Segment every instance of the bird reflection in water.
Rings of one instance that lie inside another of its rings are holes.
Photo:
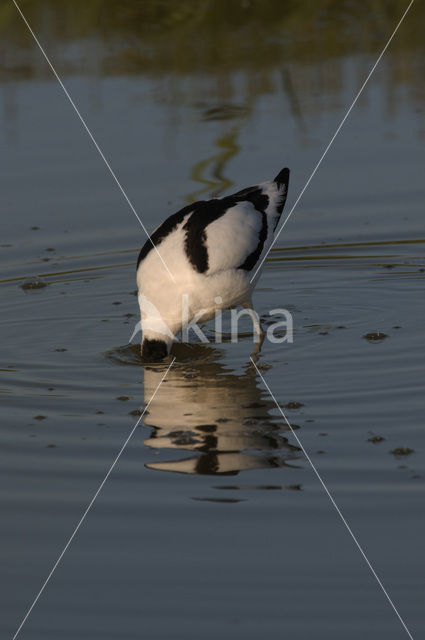
[[[223,475],[235,475],[244,470],[287,467],[295,466],[289,462],[300,457],[300,448],[291,444],[282,433],[290,429],[270,413],[274,404],[262,389],[257,386],[258,379],[254,368],[248,364],[245,373],[239,375],[231,372],[218,360],[218,350],[204,345],[179,345],[183,354],[177,354],[177,359],[168,374],[161,392],[154,397],[145,416],[144,425],[153,429],[143,444],[157,451],[164,449],[184,452],[183,456],[164,461],[153,462],[146,465],[150,469],[190,474]],[[144,371],[144,385],[145,403],[151,398],[164,373],[163,367],[146,365]],[[196,454],[187,456],[186,451]]]

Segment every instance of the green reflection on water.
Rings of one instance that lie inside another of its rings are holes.
[[[117,76],[144,76],[150,80],[153,101],[170,106],[170,113],[181,107],[190,107],[192,119],[205,123],[218,121],[214,150],[192,166],[191,176],[201,187],[185,196],[189,202],[208,194],[220,196],[234,185],[225,174],[227,165],[239,152],[238,137],[261,97],[271,93],[281,94],[286,103],[286,110],[296,122],[301,144],[306,140],[309,118],[338,106],[346,88],[354,95],[407,7],[407,0],[383,0],[342,2],[338,0],[306,0],[302,2],[275,0],[178,0],[123,0],[119,2],[100,0],[21,0],[20,6],[61,76],[76,74],[93,78]],[[425,17],[425,3],[415,3],[380,64],[374,83],[380,83],[380,93],[389,113],[395,113],[398,105],[408,97],[421,111],[425,102],[423,25]],[[0,52],[2,56],[3,112],[7,121],[15,117],[17,99],[9,84],[30,79],[55,80],[11,1],[0,4]],[[354,62],[347,71],[347,57]]]
[[[217,197],[234,185],[234,182],[224,176],[224,171],[228,162],[239,152],[239,146],[236,141],[239,132],[239,128],[235,127],[214,142],[218,148],[218,152],[207,158],[196,162],[191,171],[191,179],[204,185],[204,186],[196,191],[191,193],[187,197],[187,201],[192,202],[200,198],[204,194],[212,194],[213,197]],[[210,173],[214,179],[204,177],[204,171],[211,167]]]
[[[302,2],[275,0],[249,0],[237,1],[163,0],[159,1],[127,0],[108,2],[100,0],[21,0],[20,6],[44,44],[52,50],[68,72],[86,72],[88,66],[102,74],[152,73],[157,74],[182,74],[205,73],[219,75],[245,69],[260,72],[252,80],[251,91],[266,91],[270,79],[266,72],[284,69],[290,61],[307,67],[320,61],[356,54],[375,54],[381,49],[407,6],[406,0],[375,0],[366,4],[359,0],[348,3],[337,0],[306,0]],[[0,29],[3,51],[8,52],[6,68],[10,74],[20,77],[49,74],[32,57],[33,45],[12,2],[3,2],[0,7]],[[415,3],[393,43],[389,54],[395,54],[398,63],[392,65],[391,74],[396,81],[410,83],[423,69],[423,60],[408,55],[424,50],[423,29],[425,7],[423,3]],[[90,61],[86,58],[88,40],[93,45],[90,49]],[[71,52],[66,47],[72,43],[80,45]]]

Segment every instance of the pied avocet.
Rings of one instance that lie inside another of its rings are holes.
[[[289,178],[289,168],[284,168],[273,180],[246,188],[230,196],[193,203],[167,218],[152,234],[140,252],[137,263],[138,298],[141,311],[142,345],[142,356],[149,360],[158,360],[167,356],[173,341],[185,323],[190,323],[195,317],[200,323],[213,317],[217,311],[242,306],[248,310],[258,337],[263,335],[257,314],[253,311],[252,294],[261,272],[262,262],[269,249],[286,200]]]

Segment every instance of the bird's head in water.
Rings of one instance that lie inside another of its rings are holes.
[[[148,361],[158,361],[164,359],[168,355],[170,346],[165,340],[144,338],[142,344],[142,358]]]
[[[170,351],[172,344],[175,339],[175,333],[170,328],[167,322],[168,318],[165,314],[165,320],[158,309],[149,301],[145,295],[139,293],[138,297],[141,314],[140,328],[143,335],[141,350],[142,358],[147,361],[158,361],[167,357]]]

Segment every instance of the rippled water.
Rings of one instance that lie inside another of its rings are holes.
[[[212,343],[174,346],[175,363],[22,631],[21,638],[258,638],[260,634],[305,638],[407,637],[248,357],[253,349],[250,323],[245,321],[238,344],[215,344],[212,324],[206,329]],[[425,244],[423,201],[424,134],[421,49],[415,9],[359,102],[295,210],[268,262],[253,300],[266,323],[271,310],[284,305],[294,316],[294,344],[275,345],[265,342],[257,364],[415,638],[423,633],[424,440],[423,415]],[[0,17],[7,67],[0,89],[3,106],[2,134],[7,155],[3,170],[0,260],[2,264],[1,452],[3,636],[12,636],[169,364],[143,366],[137,343],[127,343],[138,319],[134,262],[146,236],[21,24],[6,7]],[[270,177],[286,164],[292,168],[288,212],[405,6],[374,14],[374,31],[356,2],[333,15],[324,2],[320,12],[295,10],[274,24],[275,3],[253,4],[248,13],[208,14],[165,3],[163,15],[154,15],[155,3],[124,3],[115,25],[114,8],[98,19],[99,2],[78,3],[63,23],[66,3],[23,3],[67,86],[148,229],[152,230],[164,216],[196,198],[222,194]],[[184,45],[198,27],[203,44],[196,59]],[[252,36],[260,32],[256,56],[252,55]],[[364,337],[376,333],[387,334],[381,341]],[[275,61],[286,54],[289,61],[282,67]]]

